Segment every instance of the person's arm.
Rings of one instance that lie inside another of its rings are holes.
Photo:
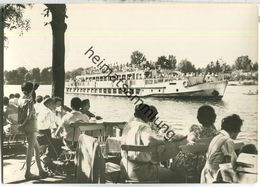
[[[223,162],[224,163],[232,163],[234,165],[236,157],[235,159],[234,155],[235,151],[235,147],[234,142],[230,139],[229,139],[222,145],[221,150],[224,155]]]

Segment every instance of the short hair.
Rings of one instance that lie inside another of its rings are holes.
[[[9,99],[11,99],[15,97],[15,95],[14,94],[10,94],[9,97]]]
[[[42,98],[45,100],[51,97],[49,96],[51,95],[46,95]]]
[[[149,120],[150,122],[154,121],[154,118],[155,120],[157,113],[158,115],[158,111],[156,107],[152,105],[150,105],[150,109],[152,110],[152,115],[150,116],[149,114]]]
[[[228,132],[240,132],[241,127],[243,123],[243,121],[244,120],[240,119],[240,116],[236,114],[235,114],[228,116],[222,119],[221,129],[222,129]]]
[[[54,99],[55,103],[58,102],[62,102],[62,98],[56,96],[52,99]]]
[[[48,98],[42,103],[46,106],[50,104],[55,104],[55,102],[53,98]]]
[[[85,99],[83,100],[82,101],[82,106],[86,106],[85,105],[90,103],[89,99]]]
[[[26,82],[21,85],[21,90],[24,91],[29,92],[33,91],[34,87],[33,83],[31,82]]]
[[[143,104],[136,105],[134,115],[135,117],[141,119],[146,122],[150,121],[154,121],[151,119],[154,119],[155,115],[156,113],[157,115],[157,110],[154,106],[152,107],[146,104],[142,103]]]
[[[258,151],[255,145],[253,144],[247,144],[245,145],[240,149],[239,154],[242,153],[254,154],[258,154]]]
[[[216,116],[214,108],[208,105],[205,105],[201,106],[198,110],[197,114],[197,118],[199,122],[200,123],[205,127],[209,127],[211,125],[215,122]]]
[[[15,93],[14,97],[16,98],[20,98],[20,94],[19,93]]]
[[[81,105],[81,99],[77,97],[75,97],[71,99],[71,108],[78,111],[80,109]]]
[[[36,98],[36,102],[39,103],[41,103],[43,101],[43,97],[40,95],[39,94]]]
[[[3,98],[3,105],[6,106],[9,104],[9,98],[5,96]]]

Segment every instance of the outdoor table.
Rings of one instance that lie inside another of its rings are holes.
[[[217,182],[222,182],[235,183],[233,182],[240,183],[256,183],[258,175],[255,173],[250,173],[231,170],[219,169],[217,176]],[[239,181],[232,181],[232,178],[229,177],[233,175],[230,174],[233,173],[237,176],[237,180]]]

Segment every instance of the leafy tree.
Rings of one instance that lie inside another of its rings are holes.
[[[65,22],[66,14],[66,4],[45,4],[46,7],[44,17],[48,16],[51,12],[52,18],[50,24],[52,29],[53,41],[53,45],[52,49],[53,55],[52,60],[53,78],[54,76],[52,87],[52,96],[58,96],[64,99],[64,83],[65,71],[64,64],[65,50],[64,37],[67,26]],[[3,19],[6,24],[3,26],[10,30],[14,29],[19,28],[21,29],[21,33],[25,30],[29,30],[29,20],[24,19],[23,16],[24,10],[26,7],[25,5],[17,4],[8,4],[4,6],[5,17]],[[45,23],[46,26],[49,23]]]
[[[170,54],[168,58],[165,56],[160,56],[155,64],[156,67],[159,67],[163,69],[169,69],[174,70],[176,68],[176,64],[177,62],[175,56],[171,55]]]
[[[181,73],[185,73],[196,72],[196,68],[195,67],[191,62],[186,59],[184,60],[183,60],[178,64],[177,69],[177,70],[183,72]]]
[[[39,82],[40,82],[40,77],[41,79],[40,73],[40,69],[38,68],[33,68],[30,72],[32,76],[32,81]]]
[[[32,72],[27,72],[24,76],[24,80],[27,81],[32,81],[33,77],[31,73]]]
[[[258,71],[258,63],[256,61],[252,66],[252,70],[254,71]]]
[[[30,28],[30,20],[24,18],[23,13],[24,15],[24,10],[29,7],[30,9],[31,7],[31,5],[17,4],[6,4],[4,7],[3,12],[4,29],[5,28],[9,30],[20,29],[20,35],[22,35],[24,31],[28,31]],[[5,40],[8,38],[4,37]]]
[[[131,64],[134,65],[139,66],[144,62],[146,62],[146,58],[143,53],[142,53],[138,51],[134,51],[131,56],[130,59],[131,57]]]
[[[222,72],[225,73],[231,73],[232,71],[232,70],[231,66],[225,63],[223,63],[221,67]]]
[[[250,71],[251,69],[251,61],[248,56],[241,56],[237,58],[234,65],[234,68],[237,70]]]
[[[45,84],[51,84],[52,80],[52,71],[51,67],[46,67],[48,68],[43,68],[41,72],[41,82]]]

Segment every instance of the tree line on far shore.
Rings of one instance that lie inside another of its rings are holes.
[[[178,64],[175,55],[162,56],[158,57],[157,61],[153,62],[147,60],[145,56],[139,51],[135,51],[130,55],[131,62],[129,63],[117,65],[117,64],[110,65],[116,69],[124,69],[124,67],[133,67],[138,69],[142,69],[151,70],[156,69],[161,71],[166,70],[175,70],[179,71],[183,73],[190,73],[194,72],[201,73],[215,73],[213,74],[224,73],[227,79],[239,81],[240,80],[258,80],[258,62],[253,63],[248,56],[241,56],[237,58],[233,65],[226,64],[220,60],[212,61],[203,68],[197,68],[188,59],[181,60]],[[4,76],[5,84],[20,84],[26,81],[33,81],[38,82],[42,84],[52,84],[52,67],[47,67],[40,70],[39,68],[35,68],[28,70],[24,67],[20,67],[16,69],[9,71],[4,71]],[[82,68],[78,68],[71,71],[67,71],[65,74],[65,79],[68,80],[82,74],[86,69]]]

